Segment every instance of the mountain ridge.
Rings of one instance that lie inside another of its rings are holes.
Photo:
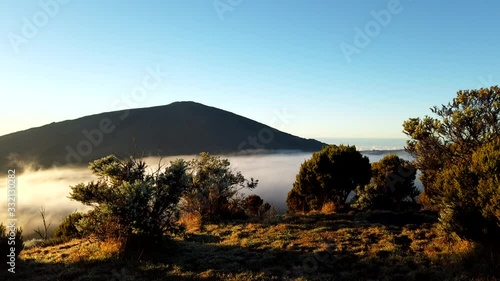
[[[273,150],[296,150],[310,152],[320,150],[325,144],[316,140],[298,137],[228,111],[191,101],[182,101],[166,105],[105,112],[49,124],[0,136],[0,164],[2,168],[20,167],[26,163],[35,163],[35,168],[46,168],[54,165],[79,164],[86,164],[91,161],[112,153],[123,155],[134,153],[138,149],[148,156],[168,156],[197,154],[204,151],[216,154],[239,153],[246,151]]]

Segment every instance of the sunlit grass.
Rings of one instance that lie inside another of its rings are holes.
[[[36,276],[42,280],[64,277],[87,276],[81,280],[108,280],[112,278],[121,280],[347,280],[494,280],[480,254],[471,254],[475,245],[464,241],[452,241],[432,223],[399,227],[378,223],[369,223],[361,218],[340,214],[320,215],[308,216],[290,216],[277,218],[274,222],[231,223],[206,225],[203,231],[193,229],[183,237],[176,237],[172,239],[166,249],[153,260],[120,258],[120,243],[115,241],[73,240],[63,244],[46,247],[36,247],[22,251],[21,258],[36,270],[47,272]],[[464,268],[464,259],[480,262],[474,270],[485,270],[486,274],[476,276]]]

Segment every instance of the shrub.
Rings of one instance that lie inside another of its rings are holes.
[[[415,158],[415,166],[422,171],[421,179],[425,189],[425,202],[429,202],[440,211],[440,218],[441,226],[448,232],[457,234],[461,238],[488,244],[498,244],[497,238],[500,233],[500,199],[498,187],[500,183],[500,119],[500,90],[498,86],[476,90],[459,91],[453,101],[440,107],[433,107],[432,111],[438,117],[412,118],[403,123],[405,133],[411,138],[406,148]]]
[[[327,202],[333,202],[338,209],[343,209],[346,204],[346,200],[350,193],[358,186],[367,184],[371,176],[371,169],[369,160],[366,156],[362,156],[355,146],[333,145],[324,147],[320,152],[314,153],[311,159],[307,160],[301,165],[300,170],[293,185],[292,190],[288,195],[287,204],[289,211],[294,212],[306,212],[314,210],[321,210],[322,206]]]
[[[307,201],[306,197],[299,194],[297,190],[293,189],[288,192],[286,202],[288,208],[287,212],[294,213],[303,213],[303,214],[307,213],[312,210],[309,207],[308,201]]]
[[[259,214],[259,211],[264,202],[258,195],[249,195],[251,196],[247,196],[244,201],[244,207],[247,214],[256,216],[257,215]]]
[[[400,210],[403,202],[411,202],[416,206],[416,197],[420,194],[414,183],[416,175],[416,170],[411,166],[409,162],[393,154],[386,156],[379,161],[372,164],[372,178],[368,185],[356,188],[356,193],[357,197],[353,206],[360,209]]]
[[[146,174],[146,164],[132,157],[123,160],[113,155],[91,162],[89,167],[98,178],[97,182],[92,182],[85,184],[81,183],[73,187],[69,198],[94,207],[94,210],[85,216],[80,223],[81,230],[92,232],[99,236],[109,234],[108,228],[110,223],[122,235],[126,238],[133,234],[138,236],[154,244],[161,242],[164,234],[177,230],[176,221],[178,217],[178,203],[182,195],[187,189],[189,182],[189,178],[186,173],[187,165],[182,159],[170,163],[168,167],[159,166],[158,170]]]
[[[327,202],[322,206],[321,211],[321,213],[324,214],[333,214],[337,212],[337,209],[334,203],[332,202]]]
[[[201,153],[199,157],[189,162],[189,171],[191,179],[189,190],[182,196],[181,208],[184,213],[199,215],[203,224],[207,222],[216,222],[222,219],[238,217],[244,214],[241,208],[241,199],[238,195],[240,190],[245,188],[252,189],[256,187],[259,182],[252,178],[249,180],[245,179],[241,172],[233,172],[230,167],[230,162],[226,159],[210,155],[207,153]]]
[[[82,236],[81,232],[78,231],[77,227],[77,223],[83,218],[83,214],[78,212],[74,212],[76,213],[71,214],[65,218],[65,220],[59,225],[54,234],[56,238],[60,238],[64,241],[66,241],[77,238],[81,238]]]
[[[470,166],[451,166],[442,173],[441,185],[446,186],[442,202],[443,204],[440,215],[440,221],[442,226],[446,231],[456,233],[459,237],[496,247],[500,246],[498,239],[500,234],[500,138],[483,146],[473,153]]]
[[[187,232],[193,232],[201,230],[202,226],[202,222],[201,215],[198,213],[182,213],[179,220],[179,223],[184,226]]]
[[[266,213],[270,211],[271,207],[271,206],[268,202],[264,203],[264,201],[260,196],[256,195],[248,195],[243,201],[243,207],[245,211],[246,214],[251,217],[261,217],[265,215]]]
[[[105,241],[111,239],[126,240],[130,234],[130,227],[125,225],[121,224],[119,218],[115,216],[104,206],[100,206],[83,215],[81,219],[75,224],[75,226],[82,237],[86,237],[89,238],[94,237],[101,241]]]

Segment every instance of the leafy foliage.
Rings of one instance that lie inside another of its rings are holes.
[[[241,215],[242,211],[241,205],[242,199],[238,197],[240,190],[246,188],[253,189],[258,185],[258,180],[251,179],[249,180],[245,179],[241,172],[233,172],[230,166],[230,162],[226,159],[211,155],[207,153],[201,153],[199,157],[189,162],[190,188],[182,197],[181,208],[183,212],[191,214],[197,214],[201,217],[202,223],[209,222],[214,222],[223,219],[232,217],[236,215]]]
[[[94,209],[83,215],[82,219],[77,222],[75,226],[82,237],[95,237],[101,241],[105,241],[109,239],[119,239],[127,240],[131,233],[130,227],[122,224],[117,216],[113,215],[105,206],[101,206]]]
[[[370,183],[364,186],[359,186],[356,190],[357,198],[355,204],[356,208],[365,209],[394,210],[400,210],[402,202],[407,201],[417,204],[415,198],[420,194],[414,183],[416,176],[416,170],[411,166],[409,162],[393,154],[390,154],[381,159],[379,162],[372,163],[372,177]]]
[[[406,150],[415,157],[414,166],[422,172],[421,180],[425,188],[425,195],[433,205],[439,204],[445,189],[439,179],[443,170],[451,165],[468,165],[471,160],[472,153],[485,144],[489,143],[499,136],[500,130],[500,90],[497,85],[488,89],[484,88],[476,90],[459,91],[451,103],[439,107],[435,106],[430,110],[438,117],[411,118],[403,123],[404,131],[411,139],[407,144]]]
[[[499,183],[500,169],[500,90],[497,85],[488,89],[484,88],[477,90],[459,91],[451,103],[437,107],[432,108],[432,112],[436,114],[438,118],[432,118],[427,116],[423,119],[417,118],[410,119],[403,124],[405,133],[412,138],[408,143],[407,149],[415,158],[415,166],[422,171],[421,180],[425,188],[425,200],[441,211],[440,220],[444,229],[454,232],[460,237],[485,243],[494,242],[500,233],[500,223],[499,219],[500,209]]]
[[[70,198],[95,207],[94,211],[84,220],[99,223],[108,223],[112,217],[126,235],[135,234],[150,238],[154,241],[160,241],[163,235],[167,232],[175,231],[176,227],[175,221],[178,214],[177,204],[189,185],[189,178],[186,173],[187,163],[182,160],[173,161],[167,168],[161,167],[151,173],[146,174],[146,164],[132,157],[122,160],[113,155],[94,161],[89,166],[93,173],[98,176],[98,181],[85,184],[81,183],[72,187]]]
[[[495,141],[485,145],[472,154],[470,166],[452,166],[443,171],[442,184],[446,189],[442,200],[443,204],[440,219],[442,226],[445,230],[454,232],[460,237],[489,244],[495,244],[500,245],[498,239],[500,232],[500,140]]]
[[[337,208],[342,209],[348,196],[356,187],[367,184],[370,180],[371,174],[371,169],[369,160],[366,156],[362,156],[355,146],[331,145],[323,148],[321,151],[314,153],[311,159],[307,160],[301,165],[300,170],[293,185],[292,191],[288,192],[287,205],[290,212],[307,212],[313,210],[320,210],[325,202],[332,202]]]
[[[59,225],[54,234],[55,238],[60,238],[65,241],[72,240],[70,239],[80,238],[82,237],[82,233],[78,230],[77,225],[79,221],[83,218],[83,214],[78,212],[75,212],[66,217],[64,221]]]

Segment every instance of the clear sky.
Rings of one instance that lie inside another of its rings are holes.
[[[405,119],[430,114],[429,107],[451,101],[457,90],[476,88],[500,84],[500,44],[498,15],[500,1],[471,1],[400,0],[337,1],[333,0],[161,0],[156,1],[94,0],[0,0],[0,79],[2,103],[0,135],[45,124],[128,107],[145,107],[163,105],[176,101],[194,101],[224,109],[301,136],[311,138],[361,137],[370,138],[403,138],[401,124]],[[148,79],[154,71],[156,80]]]

